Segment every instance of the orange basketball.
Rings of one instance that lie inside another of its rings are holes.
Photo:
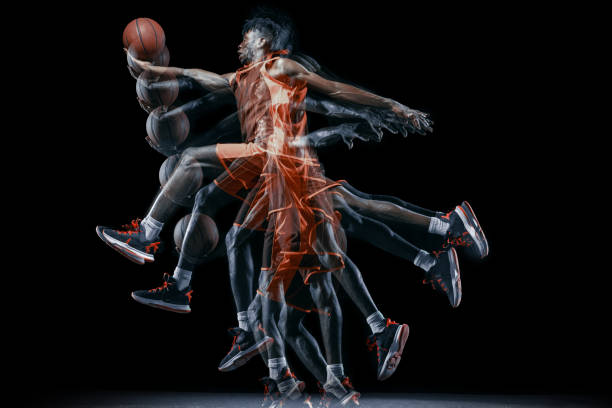
[[[165,46],[165,33],[159,24],[154,20],[147,18],[136,18],[129,23],[124,30],[123,35],[123,46],[133,55],[137,58],[143,60],[150,60],[154,58],[162,52]]]

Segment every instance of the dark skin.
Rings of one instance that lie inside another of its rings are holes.
[[[391,99],[382,97],[345,83],[329,80],[309,71],[297,62],[288,58],[274,60],[268,72],[273,78],[288,77],[294,79],[306,81],[307,87],[339,100],[380,108],[387,108],[400,119],[407,120],[418,133],[432,131],[430,121],[425,113],[411,109]],[[230,84],[235,76],[234,72],[221,75],[201,69],[186,69],[175,67],[163,67],[155,66],[148,62],[138,60],[133,58],[134,62],[144,70],[148,70],[158,75],[165,74],[188,76],[198,82],[201,86],[210,91],[231,91]],[[251,30],[243,35],[243,40],[238,47],[239,60],[243,63],[255,63],[263,60],[271,51],[268,40],[255,30]]]

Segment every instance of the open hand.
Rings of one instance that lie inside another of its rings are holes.
[[[407,121],[410,126],[412,130],[420,134],[424,134],[429,131],[430,132],[434,130],[430,127],[433,124],[426,113],[417,110],[411,109],[397,102],[393,102],[391,109],[395,116],[403,121]]]
[[[143,70],[147,70],[151,68],[152,63],[148,61],[139,60],[131,54],[129,53],[128,49],[124,48],[122,49],[125,51],[128,56],[134,63],[138,67]]]

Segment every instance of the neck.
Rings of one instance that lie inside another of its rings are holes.
[[[262,49],[255,53],[253,60],[253,62],[259,62],[263,60],[270,54],[270,50],[264,49]]]

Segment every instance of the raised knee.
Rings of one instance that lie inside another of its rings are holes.
[[[197,161],[195,157],[195,148],[191,147],[189,147],[184,150],[181,154],[179,166],[183,167],[184,168],[188,168],[196,163]]]
[[[203,187],[196,193],[195,198],[194,210],[202,212],[207,206],[207,202],[215,186],[215,185],[211,183]]]

